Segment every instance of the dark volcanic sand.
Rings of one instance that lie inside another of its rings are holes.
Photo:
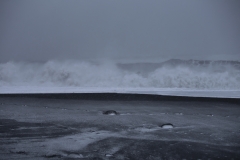
[[[219,99],[200,99],[165,97],[151,97],[142,95],[138,97],[129,95],[122,96],[108,94],[107,98],[102,95],[95,98],[81,98],[81,96],[68,96],[63,94],[60,96],[14,95],[0,95],[0,159],[110,159],[134,159],[138,160],[175,159],[240,159],[240,105],[239,100]],[[117,112],[119,114],[113,115],[103,114],[108,110]],[[172,124],[173,128],[166,129],[161,127],[165,124]]]

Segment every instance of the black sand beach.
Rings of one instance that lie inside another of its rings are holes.
[[[86,94],[0,94],[0,159],[134,159],[138,160],[173,159],[239,159],[240,155],[240,112],[240,99],[198,98],[133,94],[93,93]],[[170,124],[169,128],[161,127],[165,124]],[[105,113],[117,113],[109,115]]]

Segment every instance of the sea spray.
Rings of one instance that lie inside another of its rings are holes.
[[[45,63],[32,63],[14,62],[0,63],[0,86],[36,86],[67,87],[97,87],[138,88],[177,88],[200,89],[207,89],[205,90],[218,89],[224,90],[233,89],[240,89],[240,63],[231,61],[194,61],[173,60],[165,62],[157,63],[117,64],[118,63],[100,63],[73,61],[49,61]]]

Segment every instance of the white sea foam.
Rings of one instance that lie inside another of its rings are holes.
[[[214,89],[227,90],[231,89],[240,90],[240,69],[234,66],[234,65],[214,63],[214,65],[201,65],[192,63],[183,65],[181,64],[163,63],[154,68],[152,64],[142,64],[141,66],[145,72],[141,72],[140,68],[135,63],[135,69],[128,66],[129,64],[99,63],[68,61],[61,62],[59,61],[49,61],[45,63],[32,63],[14,62],[0,63],[0,87],[13,86],[19,87],[22,86],[65,87],[95,87],[138,88],[176,88],[199,89]]]

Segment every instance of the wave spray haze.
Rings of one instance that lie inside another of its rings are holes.
[[[134,63],[130,64],[98,63],[85,62],[67,61],[63,62],[55,61],[49,61],[45,63],[33,63],[9,62],[0,64],[0,86],[40,86],[63,87],[108,87],[125,88],[129,87],[134,88],[176,88],[199,89],[204,89],[208,90],[215,89],[227,90],[232,89],[240,89],[240,62],[230,61],[197,61],[191,60],[187,61],[179,60],[171,60],[161,63]]]

